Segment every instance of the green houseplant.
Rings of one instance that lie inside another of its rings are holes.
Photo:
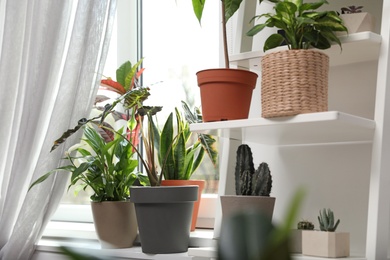
[[[272,176],[267,163],[261,163],[255,171],[252,153],[250,147],[246,144],[241,144],[237,150],[235,174],[235,181],[236,195],[225,195],[220,197],[221,199],[223,218],[225,218],[237,212],[244,211],[250,209],[255,209],[263,211],[264,215],[272,219],[273,212],[275,201],[275,197],[270,197],[272,186]]]
[[[323,257],[345,257],[349,256],[350,246],[349,233],[345,232],[335,232],[340,222],[340,220],[335,221],[334,212],[330,209],[325,209],[325,208],[321,210],[320,209],[318,219],[319,223],[320,231],[308,230],[304,230],[302,233],[302,254],[307,255]]]
[[[226,23],[240,7],[242,0],[221,0],[222,14],[222,20],[223,40],[225,59],[225,68],[211,69],[204,70],[197,72],[197,79],[200,89],[202,108],[203,122],[241,119],[248,118],[252,94],[252,92],[255,87],[258,75],[256,73],[245,70],[229,68],[229,62],[226,31]],[[203,10],[206,0],[192,0],[193,8],[197,19],[201,22]],[[240,102],[235,101],[240,100]]]
[[[283,42],[288,46],[288,50],[271,51],[262,58],[262,117],[270,117],[289,116],[304,113],[327,111],[328,101],[328,95],[327,91],[328,83],[329,57],[322,52],[316,51],[311,48],[324,49],[330,48],[333,41],[341,47],[341,43],[335,32],[346,32],[347,30],[338,14],[333,11],[318,11],[316,10],[329,2],[322,0],[315,2],[304,3],[303,0],[269,0],[275,4],[273,13],[267,13],[256,16],[252,19],[260,19],[260,23],[248,31],[247,35],[252,36],[260,32],[266,27],[281,29],[283,34],[275,33],[267,37],[262,50],[267,51],[280,46]]]
[[[80,141],[67,151],[65,160],[68,164],[57,168],[43,175],[31,184],[30,189],[44,181],[52,175],[58,172],[70,174],[70,182],[68,189],[76,186],[76,191],[90,189],[94,193],[90,198],[96,232],[103,248],[120,248],[132,246],[137,234],[137,224],[133,202],[129,202],[130,187],[137,180],[144,182],[146,177],[136,172],[138,164],[133,148],[137,140],[134,134],[139,127],[134,123],[128,130],[122,129],[114,130],[113,126],[104,121],[110,115],[126,118],[128,116],[115,111],[115,107],[121,103],[129,109],[138,108],[149,95],[148,89],[137,87],[136,78],[136,70],[140,63],[133,66],[128,61],[118,69],[117,77],[127,78],[131,80],[127,85],[123,95],[118,98],[112,103],[105,106],[99,115],[88,119],[83,118],[79,121],[77,126],[64,132],[53,144],[52,151],[67,140],[67,138],[82,129],[84,134]],[[106,98],[96,97],[99,101]],[[118,87],[121,83],[116,83]],[[100,111],[97,105],[96,109]]]
[[[158,138],[156,144],[156,149],[158,152],[159,165],[164,165],[163,171],[164,175],[164,180],[162,180],[161,185],[166,186],[195,185],[199,186],[198,195],[198,200],[194,203],[194,207],[191,226],[191,231],[195,231],[201,196],[205,184],[205,180],[198,180],[190,179],[193,173],[198,169],[202,162],[206,153],[215,167],[217,164],[217,151],[214,145],[216,141],[211,135],[203,134],[198,134],[196,141],[189,127],[189,121],[185,119],[179,109],[175,107],[175,116],[172,112],[167,119],[162,130],[158,129]],[[182,105],[186,115],[190,122],[198,121],[199,115],[191,111],[186,103],[182,100]],[[176,121],[176,129],[174,126],[174,121]]]
[[[143,253],[176,253],[188,251],[190,229],[194,203],[198,198],[198,186],[193,185],[177,186],[161,186],[161,182],[164,175],[164,166],[168,161],[167,156],[160,157],[162,162],[161,169],[159,171],[158,156],[155,151],[157,146],[164,146],[168,147],[168,153],[172,148],[172,141],[165,138],[159,138],[160,134],[155,122],[155,115],[162,107],[144,107],[138,109],[139,113],[138,121],[141,122],[141,131],[142,139],[144,144],[145,156],[135,147],[134,148],[137,153],[147,175],[149,186],[134,186],[130,187],[131,193],[130,201],[134,202],[137,216],[141,245]],[[142,122],[144,117],[145,121],[143,125]],[[164,139],[167,143],[163,143]]]

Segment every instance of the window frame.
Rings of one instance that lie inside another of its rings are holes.
[[[112,39],[113,43],[117,45],[116,61],[117,67],[127,60],[139,60],[143,57],[142,50],[142,19],[141,15],[142,7],[142,0],[131,1],[125,0],[118,0],[117,4],[116,25],[117,31],[114,35],[115,39]],[[53,222],[93,223],[92,211],[91,210],[90,205],[68,204],[61,203],[51,219],[52,223]],[[218,194],[202,194],[202,202],[200,205],[199,215],[197,223],[197,228],[204,228],[213,229],[216,210],[219,204],[217,202],[218,198]],[[49,225],[43,236],[52,234],[53,229]],[[128,30],[129,27],[137,28],[137,30]],[[136,48],[128,48],[128,46],[136,46]]]

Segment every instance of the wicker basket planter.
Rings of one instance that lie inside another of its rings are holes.
[[[273,52],[265,55],[262,60],[262,74],[261,91],[262,117],[267,118],[289,116],[305,113],[328,111],[328,85],[329,57],[324,53],[314,50],[282,50],[284,51]]]

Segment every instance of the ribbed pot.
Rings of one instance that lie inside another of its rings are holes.
[[[205,185],[205,181],[203,180],[162,180],[161,185],[164,186],[180,186],[191,185],[195,185],[199,187],[198,192],[198,196],[197,201],[194,202],[194,207],[192,217],[191,226],[190,231],[195,231],[196,227],[196,225],[199,209],[201,199],[201,195],[203,191]]]
[[[95,228],[98,237],[102,248],[125,248],[132,247],[137,235],[137,224],[134,204],[129,201],[105,201],[103,202],[91,202],[91,206],[92,210]]]
[[[267,54],[262,58],[261,65],[262,70],[261,93],[262,117],[267,118],[276,117],[291,116],[304,113],[320,112],[328,110],[328,85],[329,57],[322,52],[314,50],[281,50],[283,51],[272,52]]]
[[[198,199],[198,186],[179,186],[175,187],[171,186],[159,186],[157,187],[131,187],[131,201],[134,202],[138,223],[140,240],[142,249],[142,252],[153,254],[176,253],[184,252],[188,251],[190,232],[190,228],[194,202]]]
[[[244,119],[248,118],[253,90],[255,88],[258,75],[250,71],[238,69],[210,69],[197,72],[197,79],[200,90],[203,120],[204,122],[215,121],[219,121],[240,119]]]

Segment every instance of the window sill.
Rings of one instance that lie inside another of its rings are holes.
[[[95,233],[94,226],[92,223],[53,222],[50,222],[46,229],[43,237],[39,242],[33,257],[34,260],[38,260],[51,259],[55,255],[61,254],[61,247],[68,247],[83,254],[109,258],[138,259],[164,259],[168,260],[195,259],[213,259],[215,256],[208,250],[201,250],[206,249],[215,248],[216,240],[212,238],[214,234],[212,229],[198,229],[190,234],[190,247],[188,252],[175,254],[164,254],[158,255],[142,253],[141,247],[139,245],[139,240],[137,239],[134,247],[122,249],[101,249],[100,244]],[[206,255],[204,251],[208,252]]]

